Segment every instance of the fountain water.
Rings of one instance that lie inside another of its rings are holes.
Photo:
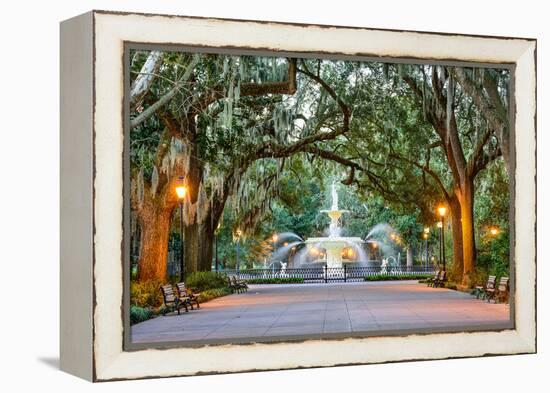
[[[365,251],[365,243],[378,252],[379,257],[387,256],[395,262],[390,263],[388,258],[385,266],[389,268],[396,264],[397,260],[393,257],[394,249],[387,241],[395,231],[391,226],[385,223],[377,224],[372,228],[364,239],[357,237],[341,237],[342,229],[338,223],[343,214],[350,211],[339,209],[336,185],[333,182],[331,191],[332,201],[330,210],[320,210],[329,216],[331,221],[329,226],[322,237],[309,238],[304,241],[301,237],[291,232],[277,233],[274,237],[279,245],[273,253],[268,268],[285,271],[287,267],[300,267],[304,266],[313,267],[341,267],[345,264],[372,267],[381,267],[381,260],[371,260]],[[343,258],[344,253],[347,258]]]
[[[288,258],[289,251],[290,252],[294,247],[298,247],[298,246],[303,243],[303,241],[295,241],[279,248],[272,254],[272,257],[273,261],[277,261],[282,262],[286,259]]]
[[[366,243],[374,244],[378,248],[381,255],[390,255],[394,254],[393,246],[388,243],[388,239],[390,239],[392,234],[396,233],[395,229],[387,223],[379,223],[372,228],[364,239]]]
[[[357,251],[360,256],[365,255],[361,246],[364,242],[360,237],[341,237],[341,228],[339,225],[339,220],[343,213],[349,212],[346,210],[340,210],[338,207],[338,196],[335,184],[333,182],[332,187],[332,205],[330,210],[321,210],[330,217],[331,221],[329,228],[329,236],[325,237],[309,238],[305,240],[305,244],[309,247],[318,247],[326,249],[326,264],[328,268],[337,267],[342,267],[344,262],[342,258],[342,251],[347,247],[351,247]]]

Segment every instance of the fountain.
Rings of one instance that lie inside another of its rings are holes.
[[[360,255],[365,254],[361,246],[364,242],[360,237],[341,237],[341,228],[339,225],[339,220],[343,213],[349,212],[346,210],[340,210],[338,207],[338,196],[334,182],[332,185],[332,205],[330,210],[321,210],[330,217],[331,221],[329,228],[329,237],[323,237],[309,238],[305,240],[305,244],[309,247],[318,247],[326,249],[326,265],[330,268],[338,268],[343,266],[342,252],[347,247],[351,247],[357,250]]]

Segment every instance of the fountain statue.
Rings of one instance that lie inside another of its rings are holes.
[[[344,262],[342,258],[342,253],[345,248],[350,247],[357,250],[359,255],[363,254],[361,246],[364,242],[360,237],[340,237],[341,228],[339,225],[339,220],[343,213],[349,212],[346,210],[340,210],[338,207],[338,196],[335,184],[333,182],[331,191],[332,199],[331,210],[322,210],[322,212],[327,213],[331,220],[329,228],[329,236],[327,237],[308,238],[305,242],[308,247],[318,247],[326,249],[326,264],[328,268],[338,267],[342,267]]]
[[[388,257],[383,259],[382,258],[381,269],[380,273],[383,274],[393,273],[397,266],[395,257],[391,256]],[[392,259],[393,263],[389,260]]]
[[[281,264],[281,268],[279,273],[280,277],[285,277],[287,276],[286,271],[287,263],[282,262]]]

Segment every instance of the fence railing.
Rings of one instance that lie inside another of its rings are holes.
[[[378,266],[349,266],[345,265],[340,268],[318,267],[311,267],[289,268],[282,269],[279,267],[275,268],[239,269],[222,269],[218,271],[231,275],[235,275],[242,279],[248,280],[255,279],[296,278],[302,279],[307,282],[357,281],[363,281],[365,277],[379,275],[397,275],[395,276],[408,275],[435,274],[436,266],[427,265],[417,266],[388,266],[384,267]],[[175,252],[169,252],[167,260],[167,274],[171,276],[180,274],[180,264],[179,253]],[[138,256],[132,256],[132,260],[138,261]]]
[[[326,282],[341,281],[345,282],[358,281],[363,281],[365,277],[379,275],[393,275],[397,276],[412,275],[435,274],[433,266],[411,266],[389,267],[345,267],[297,268],[289,268],[277,270],[269,269],[241,269],[237,270],[231,269],[219,270],[229,275],[234,275],[243,280],[264,279],[289,278],[297,278],[302,279],[306,282]]]

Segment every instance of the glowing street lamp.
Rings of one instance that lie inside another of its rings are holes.
[[[491,253],[494,255],[496,252],[495,247],[496,245],[494,240],[499,233],[500,232],[498,227],[494,226],[493,226],[489,228],[489,236],[494,239],[491,242]]]
[[[428,241],[430,229],[429,227],[425,227],[423,233],[423,237],[425,241],[425,268],[427,271],[429,262],[428,245]]]
[[[242,231],[239,229],[237,229],[235,233],[236,235],[236,270],[238,275],[240,262],[239,259],[240,249],[239,244],[240,238],[242,234]]]
[[[183,185],[179,185],[181,186],[177,186],[175,190],[179,200],[182,201],[183,201],[187,192],[187,190],[185,186]]]
[[[274,276],[275,272],[275,266],[274,264],[275,260],[276,244],[279,238],[278,234],[276,233],[274,233],[271,238],[273,246],[272,257],[271,265],[272,267],[272,273]]]
[[[272,235],[273,251],[273,257],[276,251],[276,244],[279,238],[280,237],[276,234],[274,234]]]
[[[183,203],[187,193],[187,189],[183,182],[184,178],[180,176],[180,185],[176,186],[175,190],[179,201],[180,228],[180,247],[181,245],[180,254],[181,252],[180,259],[180,281],[183,282],[185,281],[185,274],[184,251],[184,233],[183,210]]]
[[[441,234],[440,241],[440,251],[443,264],[443,270],[446,271],[446,260],[445,256],[444,239],[444,221],[447,209],[445,206],[441,205],[437,208],[438,213],[441,218],[440,226],[438,223],[438,227],[440,227],[440,233]]]

